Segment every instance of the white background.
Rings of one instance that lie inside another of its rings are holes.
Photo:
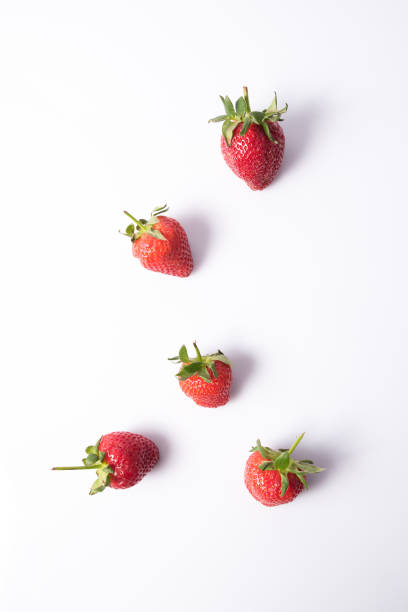
[[[1,543],[2,609],[6,612],[145,611],[239,612],[249,610],[406,611],[407,503],[406,435],[407,423],[407,165],[406,3],[302,1],[115,2],[81,1],[62,2],[0,2],[0,125],[2,314]],[[220,125],[207,125],[207,119],[222,112],[218,93],[237,98],[247,84],[254,110],[267,107],[276,88],[280,102],[290,104],[284,126],[288,145],[277,182],[262,192],[253,192],[226,167],[219,149]],[[49,467],[80,462],[84,447],[113,430],[129,430],[150,436],[160,447],[162,462],[135,488],[89,497],[90,472],[55,473]],[[328,470],[311,478],[311,488],[286,507],[266,508],[254,501],[243,485],[243,471],[249,448],[257,438],[274,447],[290,445],[303,430],[307,433],[296,456],[311,458]],[[126,226],[124,207],[143,217],[165,201],[188,232],[196,264],[191,278],[181,279],[148,272],[131,256],[131,244],[116,231]],[[216,411],[198,407],[180,392],[169,357],[196,339],[204,353],[220,348],[233,360],[234,387],[231,402]]]

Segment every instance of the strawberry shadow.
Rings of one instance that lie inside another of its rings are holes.
[[[242,391],[255,368],[256,360],[252,354],[246,353],[240,350],[229,349],[227,355],[231,362],[232,366],[232,376],[233,380],[231,390],[231,399],[235,399]]]
[[[322,113],[321,104],[319,107],[311,106],[307,106],[298,111],[295,111],[289,115],[289,110],[287,119],[281,124],[285,134],[285,150],[282,165],[278,175],[276,181],[290,171],[297,165],[310,149],[312,140],[315,134],[316,122],[322,120]]]
[[[187,234],[191,249],[194,263],[194,271],[200,268],[207,254],[209,246],[210,233],[210,225],[206,216],[197,213],[185,215],[179,219]]]
[[[333,454],[331,449],[322,447],[318,448],[311,445],[304,444],[304,439],[301,444],[294,454],[294,457],[298,459],[308,459],[313,460],[314,464],[325,469],[324,471],[316,474],[308,475],[308,481],[309,489],[315,489],[325,485],[327,479],[331,477],[336,469],[337,462],[333,459]]]

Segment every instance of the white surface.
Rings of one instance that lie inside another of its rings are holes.
[[[3,375],[1,544],[3,611],[170,611],[221,612],[255,610],[405,611],[408,606],[405,574],[407,555],[405,440],[407,424],[407,170],[406,6],[404,2],[235,2],[0,2],[0,81],[1,253],[3,265]],[[225,165],[219,150],[220,125],[207,125],[207,119],[222,112],[218,93],[239,97],[243,83],[248,85],[253,108],[265,108],[277,89],[280,101],[290,103],[284,126],[288,147],[279,179],[264,192],[251,192]],[[90,473],[52,473],[48,467],[80,461],[85,446],[112,430],[131,430],[152,436],[162,453],[162,463],[135,488],[89,498]],[[328,467],[293,504],[270,510],[256,503],[243,486],[243,467],[256,437],[273,446],[289,446],[303,429],[307,433],[298,453]],[[148,272],[131,256],[131,246],[116,231],[126,225],[123,207],[141,216],[165,201],[188,231],[197,266],[188,281]],[[196,338],[204,352],[222,348],[234,362],[235,385],[232,402],[218,410],[200,409],[180,393],[168,356]]]

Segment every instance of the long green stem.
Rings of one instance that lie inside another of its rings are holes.
[[[245,85],[243,88],[244,96],[244,98],[246,102],[247,108],[247,112],[251,112],[250,104],[249,102],[248,89]]]
[[[145,229],[143,225],[144,224],[141,224],[139,220],[138,220],[132,215],[128,212],[127,211],[123,211],[126,215],[136,223],[139,228],[143,230]]]
[[[288,453],[291,454],[295,449],[303,438],[305,434],[305,432],[304,431],[301,435],[292,446],[289,450]]]
[[[95,469],[101,466],[95,465],[87,466],[80,466],[60,467],[54,467],[50,469],[54,470],[72,470]]]

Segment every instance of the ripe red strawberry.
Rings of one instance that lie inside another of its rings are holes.
[[[138,258],[143,266],[150,270],[180,277],[188,277],[193,269],[193,260],[186,232],[177,220],[163,215],[169,209],[166,205],[153,210],[149,221],[142,219],[137,219],[128,212],[124,211],[127,216],[131,218],[134,223],[127,226],[124,235],[131,237],[133,255]]]
[[[311,460],[303,460],[299,461],[292,459],[291,454],[304,436],[304,432],[296,441],[290,449],[279,449],[278,451],[262,446],[258,439],[257,445],[251,449],[251,454],[247,461],[244,476],[246,487],[256,500],[267,506],[274,506],[290,502],[305,488],[308,488],[306,474],[321,472],[324,468],[316,467]]]
[[[149,439],[141,435],[128,432],[114,432],[102,436],[94,446],[87,446],[86,451],[87,455],[83,460],[83,466],[63,467],[54,467],[53,470],[71,470],[96,469],[97,479],[93,484],[90,491],[90,496],[104,490],[108,486],[115,489],[126,489],[136,484],[155,466],[159,459],[159,451],[156,445]]]
[[[198,405],[206,407],[217,407],[226,404],[229,399],[230,389],[232,382],[232,376],[230,362],[226,356],[220,351],[215,354],[202,356],[198,348],[196,343],[193,343],[197,354],[197,358],[190,358],[184,344],[181,348],[178,356],[170,359],[183,364],[177,375],[179,382],[181,388],[186,395],[195,401]]]
[[[261,190],[268,186],[276,176],[281,165],[284,153],[285,139],[283,131],[278,122],[282,121],[281,115],[287,110],[288,106],[278,110],[276,93],[270,106],[262,112],[251,111],[248,95],[248,90],[244,86],[244,96],[239,98],[236,103],[235,109],[229,97],[220,96],[224,106],[226,114],[210,119],[210,122],[216,122],[223,121],[221,143],[221,150],[227,164],[238,177],[243,179],[252,190]]]

